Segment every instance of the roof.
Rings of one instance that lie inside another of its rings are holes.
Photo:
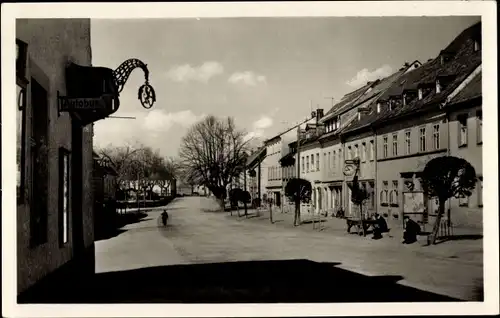
[[[340,110],[345,109],[346,105],[347,105],[353,102],[368,90],[369,86],[370,85],[366,85],[362,87],[362,88],[348,94],[344,95],[340,102],[336,104],[321,118],[320,122],[323,122],[338,115]]]
[[[454,98],[452,98],[449,104],[455,104],[463,102],[482,96],[482,73],[480,73],[472,79]]]
[[[267,153],[267,149],[266,147],[262,147],[248,157],[247,162],[247,166],[251,166],[259,157],[264,155]]]
[[[266,145],[271,141],[280,138],[280,136],[281,136],[287,133],[301,125],[314,118],[307,118],[301,122],[276,135],[275,136],[264,141],[265,146]]]
[[[404,106],[391,110],[387,107],[383,107],[380,113],[376,113],[376,107],[377,99],[370,104],[370,113],[361,117],[361,120],[355,120],[345,129],[345,133],[353,131],[367,126],[371,124],[380,124],[399,117],[424,110],[443,101],[458,85],[481,64],[481,51],[474,52],[472,43],[476,37],[471,30],[478,30],[476,25],[464,31],[457,38],[462,42],[452,41],[453,50],[456,50],[451,60],[442,65],[439,56],[429,61],[418,68],[401,76],[391,87],[378,98],[378,100],[385,100],[392,96],[401,96],[404,90],[417,88],[419,84],[426,83],[435,83],[437,77],[453,75],[452,81],[440,93],[436,93],[435,90],[430,93],[421,100],[416,99]],[[463,35],[469,35],[469,37]]]

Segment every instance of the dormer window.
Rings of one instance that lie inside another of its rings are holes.
[[[474,40],[474,52],[476,52],[480,50],[481,48],[480,42],[478,40]]]
[[[437,81],[436,79],[436,94],[439,94],[440,93],[442,88],[441,85],[439,78]]]
[[[377,113],[380,113],[381,109],[381,104],[379,101],[377,104]]]
[[[418,90],[418,99],[421,100],[423,99],[423,90],[424,89],[420,88]]]
[[[441,52],[440,59],[440,64],[443,65],[449,62],[452,58],[452,54],[448,52]]]

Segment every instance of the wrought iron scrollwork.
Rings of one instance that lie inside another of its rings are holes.
[[[149,71],[146,64],[136,58],[132,58],[125,61],[113,72],[114,76],[115,84],[118,89],[119,94],[123,90],[124,86],[130,75],[132,71],[136,68],[140,67],[144,71],[145,77],[145,83],[139,89],[138,93],[138,97],[143,107],[147,109],[151,108],[156,100],[155,92],[153,88],[149,83]]]

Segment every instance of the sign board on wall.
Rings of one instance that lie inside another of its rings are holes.
[[[420,213],[424,213],[425,211],[424,193],[422,192],[403,192],[403,213],[412,213],[416,214]]]
[[[59,111],[69,111],[90,110],[105,110],[107,106],[105,102],[102,98],[77,98],[59,97],[58,101],[59,105]]]

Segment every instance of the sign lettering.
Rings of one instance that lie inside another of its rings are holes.
[[[59,105],[60,111],[67,111],[90,110],[106,110],[106,104],[102,98],[75,98],[59,97]]]

